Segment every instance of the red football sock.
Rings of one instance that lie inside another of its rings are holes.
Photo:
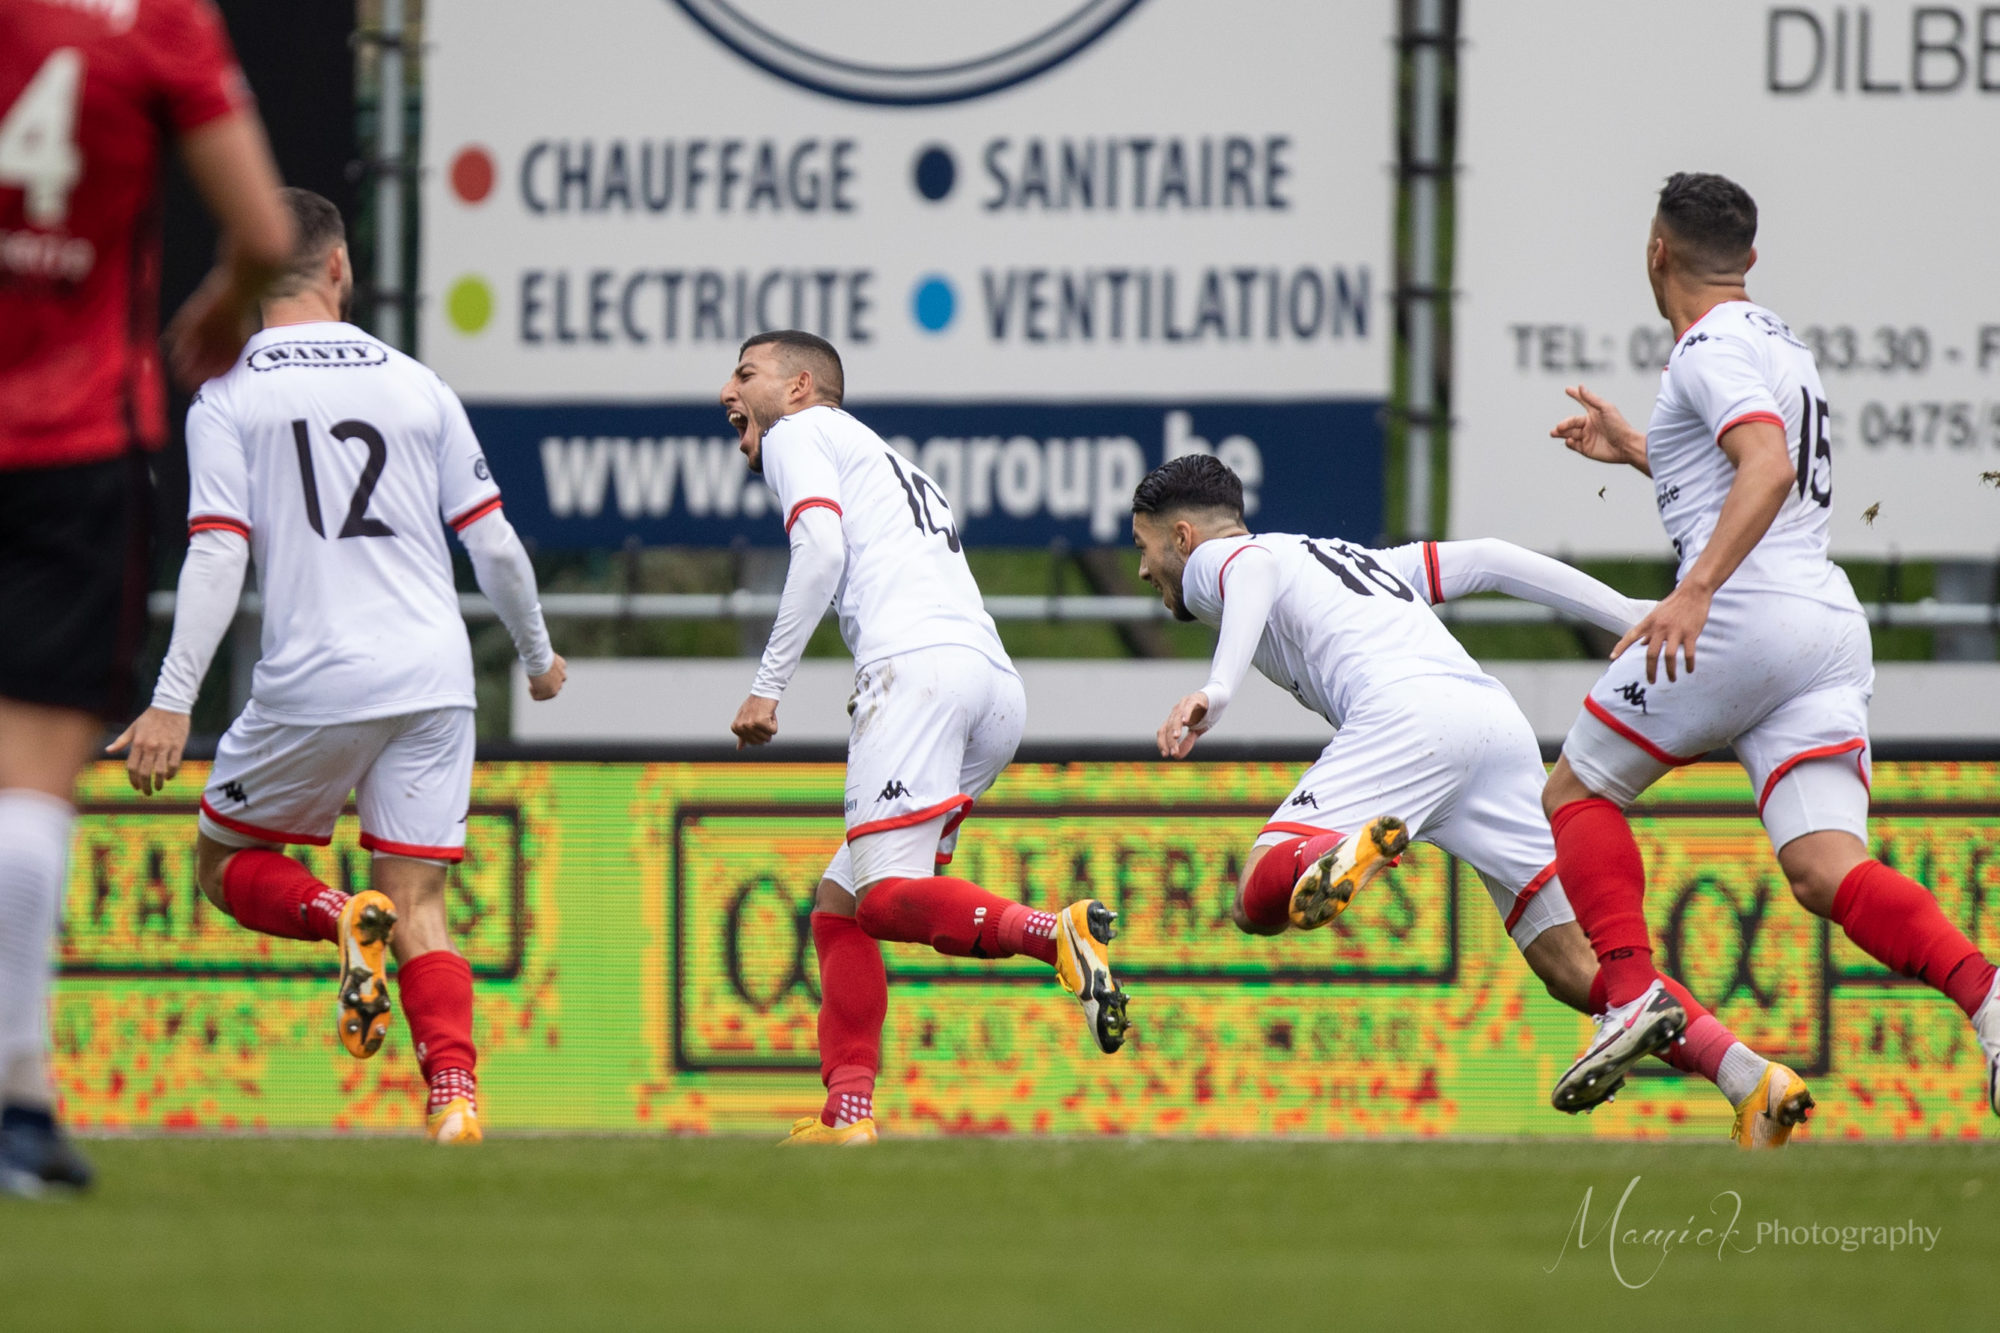
[[[1300,837],[1271,846],[1254,868],[1242,896],[1244,915],[1254,925],[1267,931],[1288,924],[1290,899],[1298,878],[1308,866],[1339,844],[1342,834],[1328,833],[1309,837]]]
[[[830,1127],[872,1116],[872,1092],[880,1064],[880,1048],[887,1003],[887,978],[879,944],[864,932],[853,918],[816,910],[810,918],[820,972],[821,1004],[817,1021],[822,1078],[828,1092],[820,1119]]]
[[[280,853],[262,849],[246,849],[233,853],[223,865],[223,886],[226,911],[243,926],[279,938],[335,941],[339,915],[350,896],[317,880],[300,863]]]
[[[1932,893],[1922,885],[1874,859],[1856,865],[1843,880],[1833,901],[1831,917],[1857,946],[1901,975],[1918,979],[1946,994],[1970,1017],[1986,1000],[1995,976],[1995,967],[1944,915]]]
[[[1056,959],[1056,916],[996,896],[963,879],[936,877],[885,880],[871,887],[862,899],[855,919],[864,931],[875,940],[927,944],[944,955],[996,958],[1025,954],[1053,966]]]
[[[473,982],[470,965],[463,957],[445,948],[416,956],[399,964],[396,979],[403,1011],[409,1027],[419,1068],[431,1086],[430,1111],[438,1110],[455,1095],[471,1096],[470,1090],[478,1059],[472,1038]]]
[[[1703,1006],[1676,980],[1662,976],[1663,985],[1682,1005],[1688,1016],[1688,1025],[1682,1037],[1657,1054],[1660,1058],[1677,1070],[1698,1074],[1712,1083],[1716,1080],[1724,1055],[1737,1040],[1734,1034]]]
[[[1594,798],[1568,803],[1550,818],[1557,851],[1557,869],[1569,901],[1597,954],[1606,996],[1611,1007],[1637,998],[1656,976],[1643,906],[1644,870],[1642,858],[1623,811],[1606,799]]]

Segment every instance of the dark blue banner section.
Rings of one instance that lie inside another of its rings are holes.
[[[1244,479],[1250,524],[1254,529],[1305,531],[1372,543],[1381,533],[1383,435],[1379,400],[1322,400],[1293,402],[1075,403],[858,403],[855,414],[926,471],[945,493],[965,539],[986,546],[1039,546],[1060,538],[1077,545],[1129,543],[1129,501],[1139,479],[1166,458],[1197,451],[1216,454]],[[543,404],[528,406],[468,404],[469,414],[505,495],[507,514],[523,536],[551,549],[617,545],[634,536],[646,545],[783,545],[784,534],[769,490],[750,474],[716,405],[678,402],[653,404]]]

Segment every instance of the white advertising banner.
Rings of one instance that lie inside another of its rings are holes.
[[[1992,258],[1994,209],[2000,204],[2000,7],[1893,3],[1776,5],[1694,0],[1666,7],[1637,0],[1551,0],[1533,5],[1470,4],[1462,70],[1455,388],[1450,527],[1455,535],[1493,535],[1573,555],[1670,556],[1646,477],[1570,456],[1547,432],[1572,407],[1562,388],[1583,382],[1644,427],[1672,336],[1654,306],[1644,267],[1645,240],[1658,189],[1675,170],[1723,173],[1757,199],[1761,225],[1748,289],[1814,349],[1832,408],[1834,554],[1993,559],[2000,546],[2000,338],[2000,284]]]
[[[825,335],[843,352],[851,405],[928,462],[973,534],[990,541],[1107,540],[1113,490],[1175,449],[1230,445],[1264,504],[1286,505],[1275,489],[1345,493],[1347,528],[1379,527],[1380,411],[1388,378],[1393,69],[1392,4],[1179,0],[872,0],[866,5],[783,0],[434,0],[427,6],[421,354],[462,394],[505,470],[540,469],[547,512],[522,514],[545,540],[728,540],[746,516],[777,541],[727,465],[728,432],[712,402],[747,335],[792,326]]]

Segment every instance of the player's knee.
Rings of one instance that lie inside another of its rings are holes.
[[[214,842],[202,836],[197,843],[196,872],[197,884],[206,898],[218,909],[228,912],[224,885],[224,875],[228,862],[238,849]]]
[[[1542,932],[1521,952],[1550,996],[1566,1006],[1581,1012],[1589,1012],[1591,986],[1597,971],[1596,957],[1581,929],[1573,923],[1563,923]]]
[[[814,911],[850,918],[856,916],[857,900],[853,893],[832,879],[822,879],[817,888],[814,900]]]
[[[1855,867],[1868,859],[1867,846],[1858,838],[1837,829],[1809,833],[1785,843],[1779,852],[1779,860],[1795,899],[1810,912],[1822,917],[1831,917],[1836,896],[1842,884]]]

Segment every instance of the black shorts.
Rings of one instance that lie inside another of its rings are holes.
[[[144,637],[150,556],[151,482],[145,456],[135,453],[111,461],[67,467],[0,471],[0,698],[85,710],[111,721],[127,721],[134,699],[134,663]]]

